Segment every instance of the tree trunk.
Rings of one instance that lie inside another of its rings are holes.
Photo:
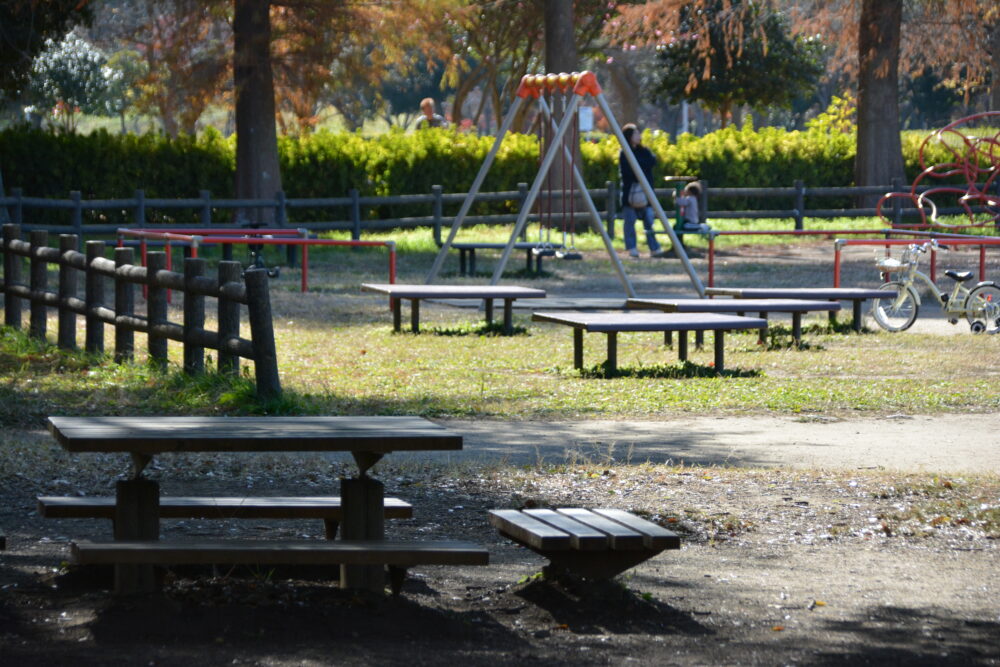
[[[573,0],[545,0],[544,5],[545,65],[547,73],[569,73],[577,70],[578,64],[577,50],[575,42],[575,26]],[[570,166],[561,153],[552,164],[547,181],[550,191],[575,190]],[[563,231],[573,226],[571,221],[561,215],[563,211],[569,212],[573,205],[569,196],[550,199],[553,223],[559,225]],[[565,107],[563,94],[552,94],[551,99],[551,110],[557,123],[561,122]],[[564,145],[577,154],[577,164],[580,164],[579,153],[579,145],[571,143],[575,133],[571,130],[565,134]]]
[[[615,51],[612,62],[606,64],[610,87],[613,93],[610,105],[619,123],[622,124],[632,122],[639,123],[640,87],[640,82],[634,66],[634,60],[627,51]]]
[[[998,18],[991,28],[990,36],[991,54],[992,52],[991,66],[990,110],[1000,111],[1000,18]]]
[[[858,119],[857,144],[855,166],[855,185],[890,185],[893,179],[905,177],[901,146],[898,95],[898,74],[902,9],[902,0],[863,0],[859,32]],[[879,198],[878,194],[860,197],[860,205],[864,207],[874,206]]]
[[[273,77],[270,55],[271,32],[269,16],[270,0],[236,0],[233,24],[234,42],[234,83],[236,96],[235,111],[237,140],[235,197],[242,199],[271,199],[282,187],[278,160]],[[274,210],[269,208],[237,210],[236,217],[252,224],[264,225],[274,221]]]

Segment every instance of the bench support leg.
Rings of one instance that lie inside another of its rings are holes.
[[[353,479],[341,478],[342,526],[342,540],[384,540],[384,485],[380,482],[367,476]],[[385,585],[385,568],[381,565],[341,565],[341,588],[360,589],[381,593]]]
[[[683,362],[688,360],[688,331],[678,331],[678,359]]]
[[[758,344],[762,345],[766,344],[767,329],[768,328],[764,327],[758,330]],[[767,312],[759,312],[758,315],[760,319],[767,319]],[[743,314],[739,312],[739,316],[743,316]]]
[[[469,270],[468,275],[474,276],[476,273],[476,254],[475,249],[469,249]]]
[[[695,333],[695,349],[699,350],[703,349],[704,345],[704,330],[697,330]]]
[[[459,248],[459,276],[467,276],[466,254],[466,250]]]
[[[533,270],[533,253],[531,248],[526,249],[526,273],[531,274]]]
[[[606,371],[608,375],[612,375],[616,373],[617,369],[617,332],[612,331],[607,333],[607,358]]]
[[[573,328],[573,350],[574,368],[578,370],[583,370],[583,330],[578,328]]]
[[[328,540],[335,540],[340,524],[339,520],[333,519],[324,519],[325,537]]]
[[[485,318],[487,325],[492,325],[494,317],[493,308],[493,299],[489,298],[484,299]]]
[[[411,300],[411,331],[414,333],[419,333],[419,322],[420,312],[419,307],[420,299],[415,298]]]
[[[853,325],[855,332],[860,334],[862,330],[862,300],[858,299],[854,299],[852,304],[853,316]]]
[[[724,371],[724,348],[725,332],[722,330],[716,330],[714,333],[714,363],[716,372],[720,374]]]
[[[513,333],[512,317],[513,299],[504,299],[503,322],[503,331],[505,335],[512,335]]]
[[[391,299],[393,319],[393,326],[394,332],[399,333],[401,330],[401,320],[402,298]]]
[[[387,567],[391,593],[394,597],[399,595],[407,573],[407,568],[393,565]]]
[[[673,347],[673,331],[664,331],[664,345],[668,347]]]
[[[114,524],[114,540],[128,541],[159,540],[159,486],[157,482],[142,478],[118,481],[116,485],[116,504]],[[139,565],[115,565],[115,592],[119,594],[150,593],[156,590],[154,566],[145,564]]]
[[[798,312],[792,312],[792,330],[793,340],[796,347],[801,347],[802,325],[802,314]]]

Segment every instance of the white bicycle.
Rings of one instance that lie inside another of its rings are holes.
[[[949,322],[955,324],[963,317],[969,322],[972,333],[1000,333],[1000,288],[992,281],[979,282],[970,289],[964,285],[973,278],[973,271],[946,270],[944,274],[955,282],[951,292],[941,289],[926,275],[918,270],[919,258],[931,248],[948,248],[932,240],[921,244],[909,244],[900,259],[889,257],[878,258],[877,267],[885,275],[896,273],[899,277],[883,284],[878,289],[897,293],[895,297],[872,299],[871,313],[876,322],[887,331],[896,332],[908,329],[918,317],[921,300],[916,284],[922,282],[940,305]]]

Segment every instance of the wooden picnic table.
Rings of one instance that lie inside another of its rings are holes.
[[[481,299],[485,302],[486,321],[489,325],[493,320],[493,300],[498,299],[504,300],[503,329],[505,334],[511,334],[513,330],[512,321],[512,305],[515,300],[521,298],[545,298],[546,292],[540,289],[514,286],[466,285],[433,285],[364,283],[361,287],[363,291],[377,292],[389,295],[392,301],[393,327],[396,332],[401,331],[401,300],[406,299],[411,301],[411,330],[415,333],[419,333],[419,304],[421,299]]]
[[[838,301],[847,300],[852,302],[853,327],[855,331],[860,333],[862,329],[862,315],[861,311],[862,303],[866,300],[876,298],[890,298],[895,296],[894,292],[868,288],[751,288],[709,287],[705,289],[705,296],[727,296],[739,299],[808,299]],[[831,321],[835,321],[836,314],[834,310],[830,314]]]
[[[684,313],[580,312],[541,311],[533,313],[533,320],[573,326],[574,342],[574,368],[583,369],[583,332],[599,332],[607,334],[607,370],[612,374],[617,368],[617,333],[622,332],[639,332],[644,331],[679,332],[678,353],[680,361],[687,361],[687,331],[714,331],[714,364],[717,372],[724,371],[724,332],[728,330],[767,328],[767,320],[763,319],[710,313]]]
[[[691,299],[628,298],[626,308],[637,308],[656,309],[669,313],[695,313],[699,312],[732,313],[739,315],[749,312],[757,312],[762,319],[767,319],[767,314],[773,312],[788,313],[792,315],[792,335],[797,346],[801,344],[801,322],[803,313],[816,311],[835,312],[840,310],[840,302],[832,301],[793,299]],[[760,341],[764,340],[764,330],[761,330]]]
[[[406,416],[365,417],[342,416],[330,417],[192,417],[188,416],[136,417],[50,417],[47,426],[60,445],[69,452],[130,453],[133,465],[131,479],[118,481],[116,492],[115,540],[159,540],[159,484],[143,477],[143,471],[154,456],[171,453],[212,452],[351,452],[360,470],[356,478],[341,478],[342,532],[343,540],[384,540],[383,523],[384,486],[368,476],[368,470],[384,456],[394,451],[461,450],[463,437],[425,419]],[[152,566],[141,565],[116,565],[116,589],[120,592],[150,591],[153,587]],[[342,566],[341,584],[346,587],[366,588],[381,591],[384,584],[383,565]]]

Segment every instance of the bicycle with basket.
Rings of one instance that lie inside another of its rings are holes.
[[[992,281],[982,281],[970,288],[965,286],[973,277],[973,271],[946,270],[944,274],[955,282],[950,291],[941,289],[925,274],[918,269],[920,256],[932,248],[948,250],[947,246],[939,244],[935,239],[928,242],[909,244],[900,259],[883,257],[877,259],[877,267],[886,279],[897,273],[897,278],[886,282],[877,289],[896,293],[895,297],[872,299],[871,313],[876,322],[887,331],[896,332],[908,329],[916,320],[922,303],[918,286],[922,283],[939,304],[951,324],[955,324],[964,317],[969,323],[972,333],[1000,333],[1000,288]]]

